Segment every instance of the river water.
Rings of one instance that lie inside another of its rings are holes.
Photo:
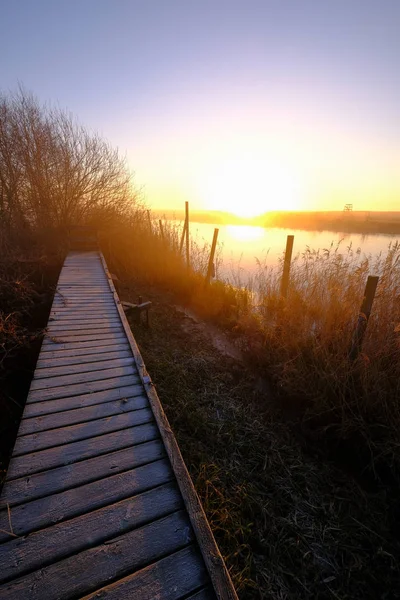
[[[293,257],[304,252],[308,247],[313,250],[321,250],[329,248],[332,244],[340,243],[340,252],[345,253],[350,244],[353,250],[361,249],[360,262],[364,255],[375,256],[381,252],[386,253],[390,242],[400,241],[400,236],[383,234],[375,235],[364,235],[324,231],[320,232],[288,229],[255,227],[240,225],[217,225],[191,222],[190,227],[190,236],[201,246],[206,242],[211,244],[215,227],[219,229],[218,241],[219,245],[217,265],[217,276],[221,279],[227,279],[234,283],[237,282],[238,275],[243,285],[257,270],[257,260],[266,266],[277,267],[285,249],[287,235],[294,235]]]

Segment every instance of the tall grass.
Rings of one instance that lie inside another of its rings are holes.
[[[398,243],[390,245],[386,253],[366,256],[351,246],[344,247],[340,243],[319,251],[307,248],[292,261],[288,297],[283,299],[279,292],[282,267],[272,268],[259,262],[256,274],[245,286],[241,284],[239,270],[234,284],[216,280],[206,287],[204,281],[209,251],[208,243],[199,245],[191,239],[191,266],[189,270],[178,250],[182,229],[178,224],[166,221],[163,225],[164,239],[160,233],[158,221],[150,221],[145,212],[123,230],[119,227],[113,232],[106,233],[110,261],[123,279],[133,280],[137,277],[172,291],[180,302],[185,301],[201,316],[228,329],[246,356],[250,367],[273,383],[277,400],[301,421],[303,430],[316,445],[338,456],[348,451],[355,470],[377,481],[400,481],[400,459],[398,451],[400,440],[399,378],[400,372],[400,247]],[[367,277],[370,271],[381,275],[361,354],[355,362],[348,358]]]

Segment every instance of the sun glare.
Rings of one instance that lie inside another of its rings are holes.
[[[244,242],[253,242],[262,238],[265,234],[265,229],[261,227],[257,227],[246,225],[229,225],[225,228],[230,238],[237,241]]]
[[[223,161],[206,176],[204,185],[201,194],[206,209],[230,212],[240,217],[251,218],[269,211],[286,210],[296,210],[301,204],[300,187],[296,177],[288,168],[276,162],[244,158]]]

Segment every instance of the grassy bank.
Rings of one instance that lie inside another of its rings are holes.
[[[351,476],[310,446],[297,419],[288,419],[287,412],[279,409],[267,384],[243,365],[219,353],[202,327],[174,308],[175,294],[162,290],[140,277],[126,284],[120,283],[120,295],[133,302],[138,294],[153,301],[150,329],[132,323],[132,328],[170,421],[218,542],[224,555],[240,597],[244,599],[275,598],[324,598],[341,599],[392,598],[400,583],[398,565],[399,549],[395,501],[383,488],[367,491]]]

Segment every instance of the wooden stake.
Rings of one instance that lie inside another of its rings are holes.
[[[185,211],[186,231],[186,261],[187,267],[188,269],[190,265],[189,246],[189,202],[185,201]]]
[[[353,337],[352,344],[349,354],[350,360],[354,361],[360,353],[362,347],[362,343],[366,330],[372,307],[373,302],[375,295],[379,278],[378,276],[368,276],[363,299],[360,309],[360,312]]]
[[[219,230],[218,228],[215,228],[213,238],[211,250],[209,260],[205,283],[207,286],[210,282],[214,260],[214,258],[217,242]]]
[[[163,226],[162,221],[163,220],[159,219],[159,224],[161,236],[162,241],[164,242],[165,239],[164,234]]]
[[[186,216],[185,218],[184,225],[183,229],[180,243],[179,254],[181,254],[182,253],[183,245],[186,233]]]
[[[293,247],[294,239],[294,235],[287,235],[287,241],[285,254],[284,265],[281,283],[281,296],[286,298],[287,296],[289,281],[291,260],[292,256]]]

